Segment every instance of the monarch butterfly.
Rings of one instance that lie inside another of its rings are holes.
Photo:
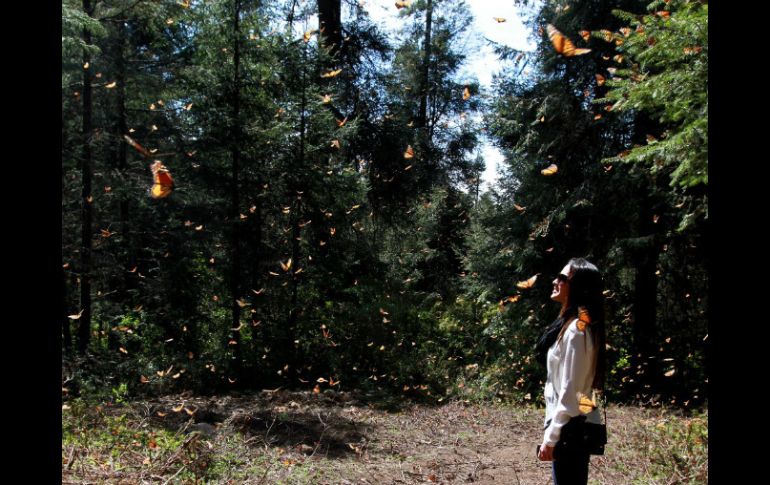
[[[161,161],[157,160],[150,166],[153,174],[153,185],[150,192],[151,197],[156,199],[167,197],[172,191],[174,184],[173,180],[168,170]]]
[[[591,51],[591,49],[580,48],[576,48],[570,39],[565,36],[552,25],[548,23],[547,28],[547,33],[555,49],[558,53],[568,57],[585,54]]]
[[[580,331],[584,331],[587,325],[589,325],[592,321],[587,309],[584,307],[578,307],[578,319],[577,326]]]
[[[537,279],[537,275],[535,275],[524,281],[520,282],[517,283],[517,288],[522,289],[528,289],[533,287]]]
[[[556,164],[552,164],[548,166],[550,167],[544,168],[546,169],[541,170],[541,174],[547,176],[553,175],[554,174],[558,172],[558,167]]]
[[[598,86],[603,86],[606,80],[604,76],[600,74],[596,73],[595,76],[597,83]]]
[[[582,393],[578,393],[579,401],[579,411],[583,414],[587,414],[597,407],[595,401],[590,398]]]

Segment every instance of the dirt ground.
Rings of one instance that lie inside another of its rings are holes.
[[[336,391],[319,394],[286,392],[279,390],[250,395],[214,397],[171,396],[106,410],[113,415],[128,414],[137,429],[166,429],[185,437],[186,453],[169,453],[131,462],[124,452],[102,463],[95,446],[81,450],[63,446],[62,483],[132,483],[307,484],[509,484],[543,485],[551,483],[550,464],[536,460],[535,447],[541,441],[543,412],[537,408],[453,402],[438,406],[417,405],[406,402],[393,405],[374,404],[363,395]],[[616,484],[645,483],[647,457],[633,452],[623,444],[632,434],[642,432],[663,416],[653,411],[613,406],[608,407],[609,442],[605,456],[592,456],[589,484]],[[671,479],[653,483],[698,483],[678,480],[672,471]]]

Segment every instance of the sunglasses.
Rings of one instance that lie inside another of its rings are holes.
[[[565,283],[569,281],[569,277],[568,276],[561,273],[560,273],[555,276],[555,278],[556,280],[561,283]]]

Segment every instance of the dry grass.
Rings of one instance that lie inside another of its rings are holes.
[[[94,406],[72,401],[63,413],[62,483],[158,484],[177,483],[244,484],[415,484],[419,483],[546,484],[550,482],[550,464],[537,461],[534,454],[541,437],[542,411],[534,408],[452,402],[436,408],[403,402],[397,409],[388,409],[359,395],[348,393],[311,394],[279,391],[246,396],[210,397],[174,396],[122,406]],[[605,456],[592,458],[590,484],[684,484],[707,483],[707,416],[688,419],[669,411],[610,406],[608,413],[610,440]]]

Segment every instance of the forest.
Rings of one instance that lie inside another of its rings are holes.
[[[470,0],[62,0],[61,223],[62,483],[461,483],[494,479],[494,466],[430,468],[447,460],[437,454],[405,471],[407,460],[435,426],[511,428],[513,421],[526,421],[530,438],[513,467],[520,483],[546,483],[551,472],[536,462],[546,369],[535,357],[535,343],[560,310],[550,299],[554,278],[570,258],[585,257],[602,271],[606,312],[606,398],[609,429],[648,440],[619,454],[602,456],[603,483],[706,483],[709,355],[708,320],[708,2],[704,0],[506,0],[523,20],[533,49],[520,49],[485,39],[497,58],[490,85],[466,69],[474,48],[468,39],[478,21],[508,29],[510,17],[473,18]],[[413,425],[385,437],[349,425],[348,411],[387,421],[407,412]],[[489,146],[503,154],[496,182],[486,182]],[[377,21],[370,11],[387,8],[395,22]],[[397,475],[387,463],[395,455],[403,466]],[[498,467],[516,453],[497,456]],[[341,469],[341,456],[357,464]],[[641,453],[649,466],[633,464]],[[376,473],[366,459],[384,466]]]

